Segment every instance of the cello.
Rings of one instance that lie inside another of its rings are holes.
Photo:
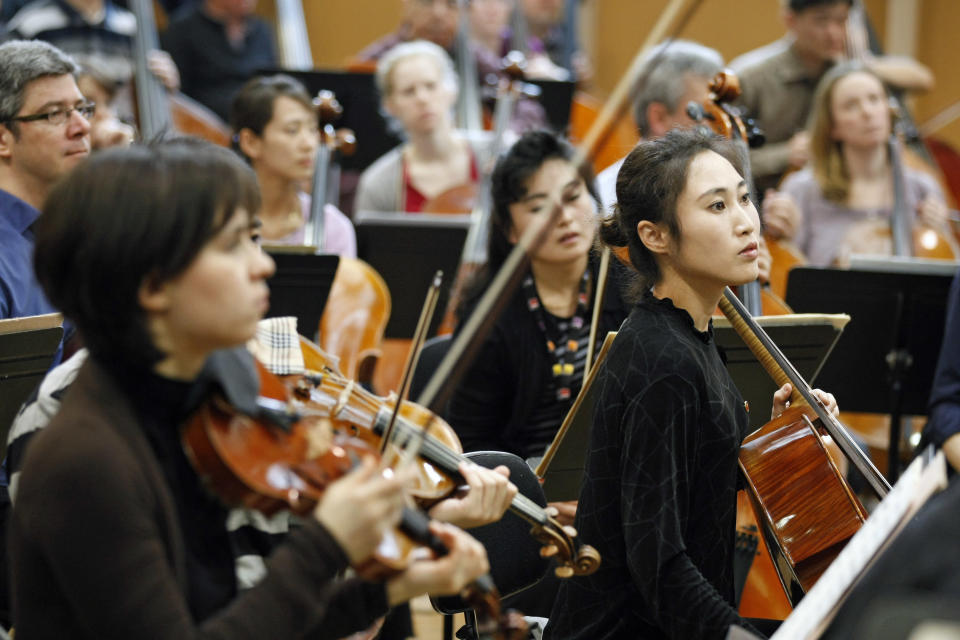
[[[811,389],[728,288],[719,304],[734,328],[778,385],[792,384],[791,405],[785,412],[748,436],[741,447],[739,465],[745,479],[751,503],[759,517],[764,538],[773,553],[780,580],[791,603],[795,604],[814,583],[866,519],[867,513],[843,477],[827,450],[820,431],[826,431],[861,473],[880,499],[891,490],[886,480],[857,446],[843,427],[813,394]]]
[[[369,383],[377,360],[381,356],[380,346],[391,309],[390,294],[381,276],[365,262],[355,258],[341,257],[318,328],[319,340],[324,349],[338,357],[344,372],[352,378]],[[319,253],[325,253],[325,207],[336,199],[336,171],[332,171],[333,155],[336,151],[351,153],[355,147],[353,133],[345,129],[336,130],[331,123],[342,114],[342,108],[331,91],[321,91],[315,100],[320,124],[320,142],[316,154],[311,193],[311,210],[304,237],[306,242]]]

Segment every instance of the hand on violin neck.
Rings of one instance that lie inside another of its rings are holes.
[[[401,603],[421,594],[440,595],[451,595],[459,593],[468,585],[489,571],[489,565],[484,547],[468,534],[451,525],[434,521],[430,526],[430,531],[444,543],[450,552],[441,558],[422,557],[414,559],[403,573],[387,582],[387,593],[388,601],[391,606]]]
[[[400,519],[405,500],[405,487],[409,482],[409,474],[386,474],[382,472],[376,459],[371,456],[364,459],[358,467],[329,486],[314,511],[314,518],[325,527],[340,546],[353,565],[370,557],[382,539],[386,531],[396,526]]]
[[[547,511],[549,515],[557,520],[562,525],[566,527],[573,525],[578,504],[578,500],[569,501],[549,502]]]
[[[517,487],[509,481],[509,469],[502,465],[491,470],[463,460],[457,468],[467,483],[466,491],[441,501],[430,510],[431,517],[441,521],[451,523],[463,528],[471,528],[498,521],[509,507],[517,493]]]

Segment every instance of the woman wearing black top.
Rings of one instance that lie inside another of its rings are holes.
[[[466,450],[504,450],[526,458],[542,455],[552,440],[581,385],[588,340],[597,267],[590,255],[596,233],[598,202],[589,170],[580,171],[571,163],[572,149],[564,141],[547,132],[533,132],[523,135],[499,161],[491,177],[493,207],[488,245],[488,261],[467,296],[464,319],[527,227],[549,214],[550,202],[561,202],[562,212],[556,226],[532,257],[527,275],[492,330],[477,359],[453,396],[448,415]],[[609,284],[599,332],[601,339],[607,331],[615,330],[626,315],[615,277]]]
[[[706,133],[676,130],[661,139],[640,143],[628,156],[617,178],[618,211],[602,225],[602,239],[610,245],[629,247],[631,262],[639,273],[639,301],[623,325],[599,374],[596,410],[575,526],[583,539],[596,546],[604,559],[598,573],[562,583],[546,634],[550,638],[601,640],[627,638],[725,638],[730,624],[748,625],[734,607],[733,561],[737,486],[737,453],[749,425],[743,400],[726,370],[714,342],[710,320],[725,287],[756,280],[759,219],[749,194],[735,147]],[[774,395],[774,413],[783,412],[790,389],[788,384]],[[819,395],[835,411],[832,395]]]

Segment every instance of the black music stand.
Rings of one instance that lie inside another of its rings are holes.
[[[837,343],[834,355],[819,374],[818,386],[834,394],[843,410],[887,414],[891,416],[888,480],[893,484],[899,475],[899,455],[902,415],[925,415],[943,334],[948,293],[957,266],[951,263],[898,258],[858,261],[851,270],[804,267],[791,270],[788,279],[787,302],[796,312],[847,313],[852,319],[849,328]]]
[[[395,213],[358,212],[355,221],[358,255],[380,273],[392,294],[392,310],[385,332],[385,338],[409,338],[413,336],[427,291],[437,270],[441,270],[444,276],[437,307],[441,312],[435,315],[428,335],[434,335],[450,296],[450,291],[459,267],[460,259],[470,222],[467,214],[443,215]]]
[[[850,317],[845,315],[792,314],[788,315],[759,317],[755,319],[805,380],[812,385],[826,362]],[[714,334],[717,345],[722,348],[726,359],[726,366],[738,389],[748,404],[751,431],[760,428],[770,420],[772,407],[772,396],[778,387],[724,316],[714,319]]]
[[[298,332],[314,341],[319,331],[319,324],[340,260],[339,256],[327,254],[314,254],[313,247],[287,246],[267,246],[267,250],[276,263],[276,272],[267,282],[270,289],[270,305],[266,317],[293,316],[297,318]]]
[[[21,405],[35,389],[49,369],[58,350],[64,332],[61,324],[63,316],[57,313],[0,321],[0,458],[5,456],[7,433]]]

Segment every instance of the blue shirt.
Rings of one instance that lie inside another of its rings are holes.
[[[56,312],[57,311],[48,301],[36,279],[33,267],[34,235],[31,227],[41,213],[36,208],[7,192],[0,189],[0,319],[37,315]]]
[[[931,393],[928,422],[924,428],[925,439],[940,447],[950,437],[960,432],[960,272],[952,283],[947,306],[946,323],[943,341]]]

